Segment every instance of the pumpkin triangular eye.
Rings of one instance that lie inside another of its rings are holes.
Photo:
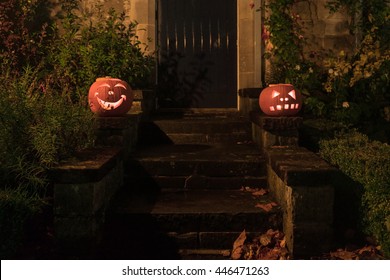
[[[273,90],[272,94],[272,98],[274,98],[280,95],[280,93],[274,90]]]
[[[296,99],[296,95],[295,90],[293,90],[289,92],[288,95],[292,97],[294,99]]]
[[[126,86],[120,83],[117,84],[113,87],[120,87],[126,89]]]

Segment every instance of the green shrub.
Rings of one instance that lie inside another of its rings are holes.
[[[19,77],[2,73],[0,78],[3,88],[0,92],[0,106],[2,110],[0,117],[0,173],[3,183],[8,186],[17,186],[21,185],[28,186],[33,193],[42,191],[46,187],[45,173],[46,169],[63,159],[70,156],[76,151],[94,145],[94,118],[92,113],[87,107],[71,102],[67,96],[56,92],[39,79],[40,70],[33,71],[27,68],[25,73],[21,73]]]
[[[51,24],[50,13],[51,3],[46,0],[2,0],[0,3],[0,69],[3,67],[10,67],[16,72],[22,70],[26,64],[37,65],[45,54],[47,44],[50,37],[50,30],[49,25]]]
[[[374,236],[382,247],[386,257],[390,259],[390,145],[375,141],[370,141],[366,135],[353,131],[352,132],[340,134],[334,139],[320,141],[320,155],[332,164],[338,166],[341,171],[357,182],[363,185],[364,191],[362,198],[361,210],[363,214],[363,221],[362,225],[366,233]]]
[[[81,10],[76,0],[64,6],[62,16],[57,25],[57,31],[49,52],[47,68],[56,73],[58,88],[65,88],[73,94],[72,99],[85,98],[90,86],[98,77],[110,76],[122,79],[129,83],[132,88],[142,88],[150,86],[152,71],[155,62],[153,56],[147,54],[147,46],[140,42],[136,34],[137,22],[128,20],[124,13],[118,14],[113,8],[106,12],[99,3],[89,11]]]
[[[25,232],[25,228],[28,221],[31,218],[40,211],[41,201],[38,196],[32,196],[24,190],[19,188],[15,189],[0,189],[0,237],[1,241],[0,246],[0,258],[5,259],[14,258],[16,254],[23,244],[24,240],[26,239]]]

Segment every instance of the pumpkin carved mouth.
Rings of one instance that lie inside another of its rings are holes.
[[[276,109],[275,106],[270,106],[270,111],[274,112],[274,111],[278,110],[276,111],[281,111],[282,109],[287,110],[295,110],[299,109],[299,105],[298,103],[296,104],[288,104],[280,105],[276,105]]]
[[[100,106],[105,110],[110,111],[108,110],[113,110],[117,108],[126,100],[126,96],[125,95],[121,95],[121,97],[118,101],[114,102],[111,102],[105,101],[99,98],[98,95],[100,93],[96,92],[95,95],[96,98]]]

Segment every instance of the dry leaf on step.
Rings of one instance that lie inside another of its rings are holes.
[[[259,190],[252,193],[254,196],[262,196],[268,193],[268,190],[262,188],[260,189]]]
[[[271,242],[272,241],[272,237],[270,235],[266,234],[262,234],[259,239],[259,240],[261,244],[262,245],[264,246],[268,246]]]
[[[284,237],[280,242],[279,246],[282,248],[285,248],[286,246],[286,240]]]
[[[240,259],[243,251],[243,247],[246,240],[246,231],[244,230],[235,241],[233,245],[232,255],[232,259],[236,260]]]
[[[256,208],[260,208],[265,211],[268,212],[270,212],[274,206],[278,206],[277,205],[275,202],[271,202],[269,203],[263,204],[259,203],[255,205]]]
[[[331,252],[330,254],[333,259],[350,260],[355,260],[357,259],[357,255],[353,252],[347,251],[340,249],[335,252]]]
[[[254,188],[247,186],[242,186],[240,189],[241,191],[252,192],[252,193],[257,191],[259,190],[258,188]]]

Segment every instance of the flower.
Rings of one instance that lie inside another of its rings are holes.
[[[266,26],[264,25],[262,25],[262,36],[261,36],[263,41],[269,40],[270,38],[270,32],[268,31]]]
[[[342,105],[343,108],[349,108],[349,106],[350,106],[348,102],[343,102]]]

